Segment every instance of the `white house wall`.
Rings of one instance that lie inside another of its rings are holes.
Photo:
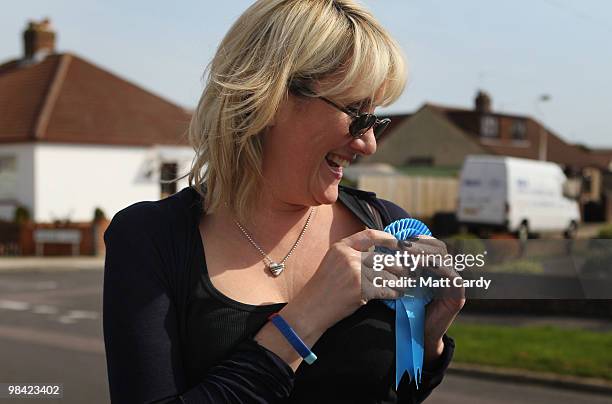
[[[35,149],[35,221],[40,222],[48,222],[56,220],[90,221],[93,217],[95,207],[100,207],[109,218],[122,209],[138,201],[160,199],[159,166],[160,160],[168,157],[160,157],[154,147],[137,147],[94,145],[48,144],[36,144]],[[184,161],[173,161],[178,163],[179,176],[183,175],[189,167],[191,160],[183,157],[192,154],[189,147],[172,147],[164,146],[164,150],[175,150]],[[177,183],[177,191],[188,185],[186,178]]]
[[[20,143],[18,144],[4,144],[0,145],[0,158],[7,157],[15,157],[15,171],[11,174],[6,173],[0,174],[0,219],[12,221],[14,217],[14,211],[17,204],[26,207],[32,214],[35,209],[34,170],[34,146],[30,143]]]

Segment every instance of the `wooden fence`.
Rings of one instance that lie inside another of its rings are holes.
[[[458,199],[458,179],[450,177],[435,177],[392,175],[361,175],[358,180],[358,187],[364,190],[375,192],[379,198],[390,200],[404,209],[412,216],[424,219],[432,218],[437,213],[444,213],[455,212]]]

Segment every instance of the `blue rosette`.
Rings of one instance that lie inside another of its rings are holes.
[[[394,300],[383,300],[384,304],[396,312],[396,390],[402,378],[407,371],[410,380],[414,380],[417,388],[421,380],[422,369],[424,354],[424,338],[425,306],[431,301],[431,295],[428,290],[415,290],[415,296],[406,295]],[[421,235],[432,236],[431,232],[425,224],[418,220],[410,218],[395,221],[385,227],[384,231],[393,235],[399,240],[404,240]],[[394,253],[385,248],[376,248],[377,252]]]

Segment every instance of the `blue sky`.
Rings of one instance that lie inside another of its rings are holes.
[[[605,0],[522,0],[506,1],[464,0],[459,2],[447,0],[364,0],[365,4],[400,43],[409,61],[410,81],[405,94],[386,112],[411,112],[426,102],[470,108],[478,87],[488,91],[492,97],[494,110],[533,116],[567,140],[593,146],[612,147],[612,2]],[[57,50],[75,53],[178,104],[190,108],[195,106],[202,88],[202,72],[229,26],[251,2],[246,0],[172,2],[155,0],[144,1],[94,0],[20,0],[3,9],[0,27],[0,61],[11,59],[22,54],[22,32],[28,20],[50,17],[58,35]],[[551,100],[545,103],[535,103],[541,94],[550,94]]]

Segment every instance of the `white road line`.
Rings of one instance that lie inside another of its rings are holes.
[[[29,303],[25,302],[8,300],[0,300],[0,309],[19,311],[24,311],[29,310],[33,313],[38,314],[58,314],[60,310],[54,306],[41,304],[33,305],[33,306]],[[79,320],[96,320],[100,317],[99,312],[83,310],[70,310],[58,317],[57,321],[64,324],[71,324],[75,323]]]
[[[91,311],[76,310],[72,310],[67,314],[74,318],[79,319],[97,319],[99,316],[97,312]]]
[[[58,321],[63,324],[71,324],[76,323],[76,320],[71,318],[72,317],[66,316],[63,316],[59,317]]]
[[[56,314],[59,312],[58,308],[54,306],[44,305],[34,305],[31,311],[36,314]]]
[[[30,304],[26,302],[17,301],[5,300],[0,300],[0,309],[12,310],[21,311],[27,310],[30,308]]]
[[[74,323],[78,320],[85,319],[90,319],[94,320],[99,318],[99,314],[97,312],[80,310],[70,310],[68,313],[59,317],[58,321],[65,324],[70,324]]]

